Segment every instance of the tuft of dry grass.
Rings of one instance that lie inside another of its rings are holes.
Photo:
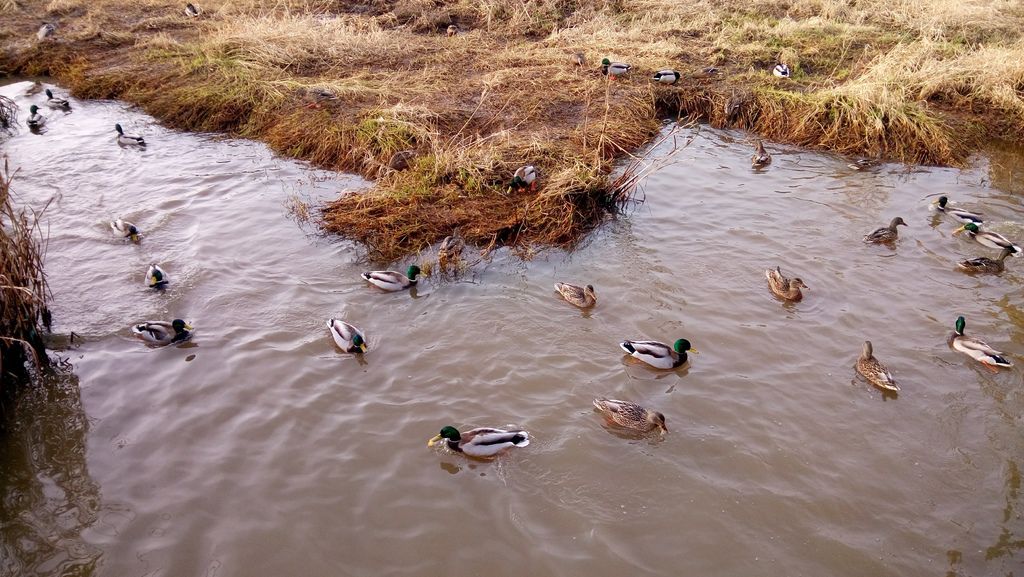
[[[203,17],[187,20],[177,0],[25,0],[26,9],[0,24],[0,37],[12,38],[7,67],[25,73],[51,73],[70,85],[76,95],[131,100],[173,126],[196,130],[217,130],[263,140],[279,152],[334,169],[355,171],[378,181],[371,191],[345,195],[324,208],[324,227],[367,243],[381,261],[421,251],[459,227],[468,241],[487,246],[514,243],[569,244],[601,219],[622,195],[610,176],[615,165],[658,133],[658,116],[699,117],[715,126],[744,128],[776,140],[848,153],[930,164],[959,164],[986,134],[1018,139],[1024,136],[1024,7],[1016,0],[597,0],[586,3],[544,0],[379,0],[351,3],[328,0],[203,0]],[[514,169],[534,163],[542,174],[538,191],[505,192]],[[612,83],[596,70],[602,56],[632,63],[633,73]],[[42,12],[58,22],[57,39],[43,47],[30,39]],[[651,85],[649,74],[663,68],[678,68],[684,77],[677,86]],[[769,72],[778,60],[790,65],[794,77],[780,80]],[[397,170],[390,163],[397,152],[412,155],[408,168]],[[568,59],[574,52],[585,52],[589,65],[581,70]],[[708,65],[718,67],[720,75],[701,73]]]
[[[10,189],[12,178],[5,161],[4,169],[0,176],[0,391],[26,378],[25,362],[33,358],[37,367],[47,362],[44,345],[41,337],[43,326],[48,326],[50,321],[47,306],[50,296],[43,265],[44,243],[37,212],[15,208]]]

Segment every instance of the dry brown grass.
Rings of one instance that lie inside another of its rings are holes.
[[[598,221],[617,196],[608,178],[614,162],[653,137],[661,114],[703,117],[716,126],[742,126],[772,139],[843,152],[933,164],[960,164],[985,132],[1015,138],[1024,137],[1024,8],[1017,0],[601,0],[586,2],[539,0],[213,0],[201,2],[203,17],[189,21],[177,0],[26,0],[22,16],[0,24],[0,38],[11,38],[13,69],[55,74],[81,96],[125,98],[172,125],[195,130],[219,130],[264,140],[276,150],[330,168],[357,171],[379,182],[370,192],[344,196],[325,210],[326,228],[367,242],[382,260],[423,250],[458,226],[469,241],[481,244],[527,242],[566,244]],[[536,193],[503,194],[514,168],[528,162],[542,169],[542,185]],[[59,23],[58,41],[42,47],[13,32],[20,21],[28,36],[39,25],[35,13],[45,13]],[[633,64],[633,77],[611,84],[595,70],[603,56]],[[651,86],[649,73],[670,66],[686,75],[677,87]],[[387,168],[392,154],[409,148],[417,153],[410,169],[399,172]],[[778,80],[769,73],[778,58],[794,70],[793,79]],[[570,53],[584,51],[591,65],[581,71],[569,63]],[[699,71],[712,64],[722,70],[718,77],[702,78]],[[453,23],[461,32],[450,39],[444,32]],[[734,114],[724,113],[730,99],[739,104]]]
[[[38,226],[38,215],[31,211],[14,207],[10,186],[12,179],[5,162],[4,169],[0,176],[0,390],[4,390],[6,386],[23,380],[26,374],[24,362],[34,358],[36,365],[45,364],[47,360],[41,335],[43,325],[49,325],[49,314],[47,307],[50,297],[43,265],[44,243],[42,234]]]

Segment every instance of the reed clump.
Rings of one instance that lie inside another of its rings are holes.
[[[43,266],[44,242],[36,212],[23,208],[15,208],[11,193],[12,176],[5,164],[0,177],[0,392],[25,381],[29,374],[25,363],[32,360],[37,367],[48,363],[41,331],[50,324],[50,314],[47,307],[50,295]]]
[[[265,141],[276,151],[332,169],[354,171],[377,181],[371,190],[344,195],[324,209],[325,228],[368,243],[376,256],[386,260],[425,249],[457,227],[472,242],[568,244],[595,224],[622,195],[610,178],[613,166],[657,133],[659,116],[703,118],[715,126],[745,128],[770,139],[851,154],[928,164],[960,164],[989,137],[1024,138],[1024,7],[1015,0],[613,0],[574,2],[543,0],[376,0],[358,3],[323,0],[208,0],[199,19],[187,19],[177,0],[24,0],[0,21],[0,37],[9,47],[0,67],[25,73],[52,73],[80,96],[126,99],[171,125],[193,130],[221,131]],[[506,192],[513,170],[530,163],[542,171],[538,189]],[[632,63],[633,73],[612,83],[598,71],[601,57]],[[41,14],[59,23],[56,39],[40,43],[31,36]],[[650,74],[665,67],[680,70],[683,79],[675,86],[652,85]],[[770,71],[778,60],[791,66],[792,78],[775,78]],[[579,68],[570,57],[583,52],[587,64]]]

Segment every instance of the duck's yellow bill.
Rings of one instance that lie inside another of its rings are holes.
[[[441,435],[436,435],[436,436],[429,440],[427,446],[431,447],[442,439]]]
[[[185,327],[183,327],[187,330],[194,330],[193,326],[189,325],[190,324],[185,324]]]
[[[367,347],[365,343],[360,345],[359,344],[359,348],[364,354],[367,350]]]
[[[134,235],[130,235],[130,240],[133,242],[138,242],[139,238],[138,235],[132,234]]]
[[[687,352],[695,354],[700,354],[698,350],[694,348],[691,348],[687,350]]]
[[[955,235],[965,230],[966,229],[965,226],[960,226],[959,228],[952,232]]]

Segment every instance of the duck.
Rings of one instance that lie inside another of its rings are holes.
[[[583,52],[575,52],[571,57],[571,62],[577,66],[577,67],[582,68],[586,65],[586,58]]]
[[[68,100],[62,98],[58,98],[54,97],[52,92],[49,88],[45,89],[45,93],[47,97],[47,105],[52,108],[70,109],[70,104]]]
[[[200,14],[200,10],[192,3],[187,3],[185,9],[185,15],[191,18],[197,18]]]
[[[967,355],[983,364],[991,370],[996,371],[995,367],[1012,367],[1012,363],[1004,357],[1002,353],[994,349],[982,340],[964,335],[965,319],[962,315],[956,319],[954,332],[948,340],[954,349]]]
[[[957,234],[966,230],[970,237],[982,245],[1000,249],[1010,249],[1015,257],[1020,257],[1022,250],[1020,246],[1015,245],[1003,236],[994,232],[980,230],[978,224],[971,222],[964,224],[956,230],[953,234]]]
[[[416,265],[410,265],[405,275],[396,271],[372,271],[361,273],[363,279],[380,288],[386,291],[397,291],[406,289],[417,284],[417,277],[421,272],[420,268]]]
[[[452,24],[447,27],[446,32],[447,37],[452,37],[456,36],[459,32],[459,28],[456,24]]]
[[[790,78],[791,72],[789,66],[781,62],[776,64],[772,71],[774,76],[782,78]]]
[[[647,432],[658,428],[662,434],[668,432],[665,422],[665,417],[662,413],[645,408],[633,402],[603,398],[593,399],[593,406],[605,417],[608,422],[622,427]]]
[[[863,159],[858,159],[851,163],[846,166],[854,170],[863,170],[875,167],[879,165],[879,161],[874,159],[861,158]]]
[[[864,341],[862,352],[856,363],[856,369],[859,374],[872,384],[880,388],[891,391],[901,391],[900,387],[895,381],[891,373],[878,359],[873,356],[873,349],[870,341]]]
[[[772,159],[771,155],[766,151],[761,140],[758,140],[755,149],[755,153],[751,158],[751,167],[756,169],[766,167],[771,163]]]
[[[895,217],[890,223],[888,227],[878,228],[869,234],[864,236],[863,241],[866,243],[890,243],[896,241],[898,237],[897,226],[901,225],[906,226],[906,224],[901,217]]]
[[[964,224],[971,222],[980,225],[984,222],[981,214],[953,207],[949,205],[947,196],[942,196],[937,200],[932,203],[938,211],[943,213]]]
[[[42,41],[49,37],[53,36],[56,30],[56,26],[51,23],[43,23],[40,27],[37,32],[37,40]]]
[[[165,289],[169,284],[169,278],[165,271],[156,263],[152,263],[147,270],[146,279],[146,285],[151,288],[158,289]]]
[[[635,341],[627,340],[620,343],[620,347],[629,355],[659,369],[670,369],[678,367],[686,363],[688,359],[687,352],[698,354],[697,350],[693,349],[689,341],[685,339],[677,339],[672,347],[658,341]]]
[[[38,94],[44,90],[44,87],[42,83],[38,81],[34,81],[31,86],[23,93],[27,96],[32,96]]]
[[[38,106],[34,105],[30,105],[30,115],[26,121],[27,126],[31,129],[37,129],[44,126],[46,122],[46,117],[38,113]]]
[[[171,322],[165,321],[150,321],[132,326],[132,331],[135,336],[151,344],[164,345],[186,341],[193,336],[193,327],[181,319],[175,319]]]
[[[440,244],[438,251],[438,261],[443,266],[452,261],[458,261],[466,245],[456,229],[453,234],[445,237]]]
[[[802,298],[801,288],[808,288],[800,278],[789,279],[782,274],[780,267],[777,266],[775,270],[767,269],[765,273],[770,290],[774,295],[785,300],[792,301],[800,301]]]
[[[581,308],[588,308],[593,307],[596,303],[596,296],[593,285],[588,285],[581,287],[566,283],[554,283],[554,288],[565,300],[574,305]]]
[[[696,79],[703,79],[712,78],[718,76],[721,71],[716,67],[710,66],[712,67],[706,67],[697,72],[690,75]]]
[[[536,189],[537,179],[539,173],[534,165],[528,165],[518,168],[515,172],[508,188],[508,192],[524,188],[528,188],[532,191]]]
[[[513,448],[520,448],[528,446],[530,442],[528,432],[523,430],[508,430],[493,428],[476,428],[466,432],[461,432],[453,426],[446,426],[441,429],[439,434],[428,441],[428,448],[445,438],[448,448],[456,452],[463,453],[471,457],[484,458],[494,457]]]
[[[140,237],[140,233],[137,227],[132,223],[118,218],[111,222],[110,226],[113,231],[119,234],[123,237],[129,239],[133,242],[138,242]]]
[[[403,171],[409,169],[413,164],[416,159],[417,155],[416,151],[411,149],[405,149],[394,153],[389,160],[388,166],[391,170],[398,171]]]
[[[652,79],[657,82],[671,85],[677,83],[681,76],[678,71],[670,69],[665,69],[657,72],[653,75]]]
[[[115,124],[115,129],[118,134],[117,139],[118,144],[123,145],[129,145],[146,147],[146,144],[143,137],[139,136],[135,136],[125,135],[123,130],[120,124]]]
[[[327,325],[335,342],[339,348],[348,353],[364,353],[368,350],[364,334],[356,327],[346,322],[332,318],[327,321]]]
[[[1000,274],[1005,268],[1004,259],[1014,252],[1011,248],[1007,247],[1001,251],[1000,256],[996,259],[991,259],[987,257],[981,257],[960,261],[957,266],[962,270],[973,273],[983,273]]]
[[[607,58],[603,58],[601,67],[602,73],[611,79],[628,73],[632,68],[630,64],[619,62],[612,62]]]

